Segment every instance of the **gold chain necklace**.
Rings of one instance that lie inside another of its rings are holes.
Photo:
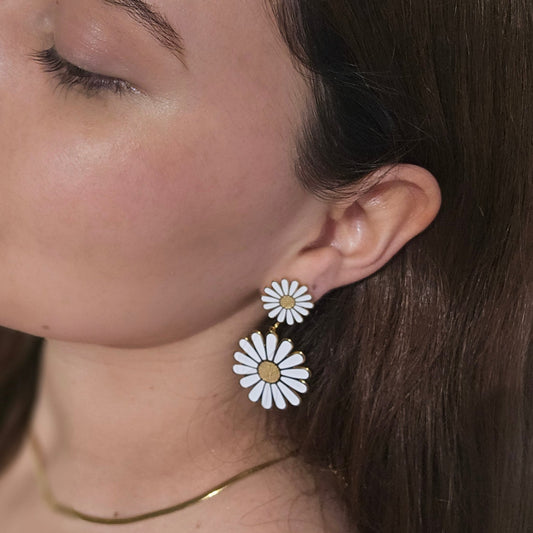
[[[220,493],[223,489],[244,478],[297,454],[298,450],[295,450],[285,456],[271,460],[250,468],[228,479],[199,495],[175,505],[158,510],[129,517],[119,518],[101,518],[78,511],[57,501],[52,492],[47,477],[45,469],[42,448],[35,434],[30,434],[32,448],[34,453],[37,478],[41,489],[41,494],[47,503],[54,511],[90,522],[109,524],[123,524],[148,519],[180,510],[199,502],[210,498]]]

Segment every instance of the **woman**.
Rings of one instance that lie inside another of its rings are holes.
[[[529,242],[526,237],[531,176],[532,16],[528,0],[489,0],[485,2],[245,0],[210,2],[167,0],[4,0],[0,7],[1,217],[0,322],[3,326],[0,392],[0,511],[3,532],[111,531],[120,522],[124,531],[308,532],[527,532],[533,528],[531,359],[527,357],[531,318],[528,294]],[[62,507],[46,506],[35,480],[44,481]],[[271,359],[284,341],[284,356]]]

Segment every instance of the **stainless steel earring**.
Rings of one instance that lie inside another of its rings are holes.
[[[295,322],[301,323],[314,306],[311,295],[307,293],[308,288],[295,280],[290,282],[285,278],[279,282],[273,281],[270,286],[265,288],[261,298],[265,310],[269,311],[268,316],[276,319],[276,323],[271,327],[265,339],[260,331],[255,331],[248,337],[240,339],[239,345],[242,350],[234,352],[234,358],[238,364],[233,365],[233,372],[241,376],[240,383],[243,388],[252,387],[247,397],[254,403],[261,399],[262,408],[269,409],[274,405],[280,409],[285,409],[288,403],[295,406],[299,405],[301,401],[299,394],[307,392],[308,386],[305,380],[311,376],[308,368],[300,366],[306,359],[302,351],[293,351],[293,341],[286,338],[279,340],[276,330],[282,321],[292,326]]]

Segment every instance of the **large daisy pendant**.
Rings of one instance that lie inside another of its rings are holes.
[[[278,335],[271,330],[264,338],[261,332],[255,331],[248,338],[244,338],[239,341],[239,345],[242,350],[234,352],[234,358],[238,363],[233,365],[233,372],[241,376],[240,383],[243,388],[250,388],[248,396],[252,402],[256,402],[260,399],[263,408],[269,409],[274,405],[280,409],[285,409],[288,403],[295,406],[299,405],[301,401],[299,394],[307,392],[308,386],[305,380],[311,376],[308,368],[299,366],[306,360],[302,352],[293,350],[293,345],[290,339],[279,340]]]

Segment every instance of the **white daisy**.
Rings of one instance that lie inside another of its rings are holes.
[[[252,387],[248,394],[250,401],[257,402],[261,397],[261,405],[266,409],[270,409],[274,403],[279,409],[285,409],[288,402],[293,405],[299,405],[301,400],[299,395],[295,392],[304,393],[308,391],[308,386],[303,380],[308,379],[310,375],[309,369],[297,366],[305,361],[304,355],[300,351],[293,352],[293,345],[290,339],[282,339],[280,343],[277,334],[272,332],[268,333],[265,340],[259,331],[255,331],[251,336],[240,340],[239,344],[243,351],[234,352],[234,358],[239,364],[233,365],[233,370],[236,374],[245,376],[240,379],[240,384],[245,388]]]
[[[265,294],[261,298],[265,310],[269,310],[268,316],[275,319],[279,322],[287,322],[290,326],[295,322],[303,322],[303,316],[309,315],[309,310],[315,306],[311,301],[312,296],[306,293],[308,289],[305,285],[299,285],[298,281],[292,281],[289,286],[288,279],[282,279],[280,283],[273,281],[270,287],[264,289]]]

